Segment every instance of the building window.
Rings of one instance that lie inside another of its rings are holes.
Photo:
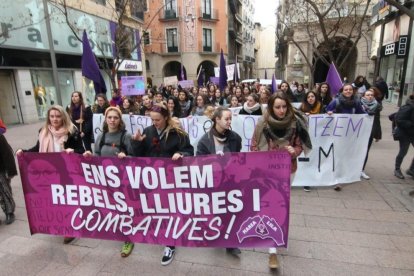
[[[150,64],[149,60],[145,60],[145,64],[146,70],[150,71]]]
[[[165,0],[165,17],[166,19],[173,18],[177,18],[177,11],[176,4],[176,0]]]
[[[203,28],[203,51],[206,52],[212,52],[212,31],[211,29],[207,29]]]
[[[172,52],[178,52],[178,43],[177,34],[177,30],[176,28],[166,29],[167,41],[167,49],[169,53]]]
[[[98,4],[105,6],[106,4],[106,0],[92,0]]]
[[[148,31],[143,31],[143,35],[144,45],[147,45],[151,44],[150,36],[150,32]]]
[[[202,0],[202,17],[205,19],[211,19],[212,17],[211,0]]]
[[[131,14],[132,16],[141,20],[144,21],[144,11],[148,10],[147,9],[147,4],[146,0],[132,0],[130,5],[131,9]]]

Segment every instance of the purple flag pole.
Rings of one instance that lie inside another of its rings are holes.
[[[328,83],[330,87],[330,90],[332,95],[336,95],[342,87],[343,86],[340,75],[334,63],[331,63],[329,69],[326,80],[326,83]]]
[[[264,79],[267,79],[267,70],[265,68]]]
[[[181,65],[181,80],[185,80],[184,68],[182,62]]]
[[[239,78],[238,75],[237,61],[237,57],[236,59],[236,62],[234,66],[235,67],[234,70],[234,81],[235,85],[237,83]]]
[[[226,70],[226,63],[224,57],[223,50],[221,49],[220,61],[220,65],[219,82],[219,86],[221,91],[225,91],[224,90],[227,85],[227,78],[228,78]]]
[[[200,87],[204,86],[204,70],[201,65],[197,80],[198,84],[198,87]]]
[[[272,94],[276,92],[277,90],[277,86],[275,78],[275,76],[273,73],[272,78]]]
[[[82,70],[82,75],[89,79],[93,81],[96,94],[102,93],[106,93],[107,89],[106,90],[106,85],[103,78],[101,74],[93,52],[90,46],[88,38],[85,30],[84,30],[82,39],[83,51],[81,64]]]

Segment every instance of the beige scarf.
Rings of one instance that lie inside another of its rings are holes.
[[[68,130],[64,128],[63,127],[57,130],[55,130],[52,126],[48,126],[48,128],[43,128],[39,134],[39,152],[55,152],[54,147],[54,142],[56,139],[56,142],[60,145],[61,149],[64,149],[64,143],[67,141],[68,137]]]

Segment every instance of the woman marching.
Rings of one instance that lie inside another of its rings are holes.
[[[16,151],[16,155],[23,154],[24,151],[45,153],[48,152],[60,152],[73,153],[73,152],[82,154],[85,150],[82,143],[82,139],[76,126],[72,123],[68,114],[60,105],[53,105],[47,112],[46,123],[40,130],[37,142],[35,146],[27,150],[20,149]],[[65,244],[69,243],[75,239],[74,237],[65,237],[64,242]]]
[[[232,117],[232,113],[230,109],[223,107],[219,107],[215,110],[211,119],[213,123],[211,130],[204,134],[200,140],[197,147],[196,156],[202,155],[213,154],[223,155],[226,152],[240,152],[242,145],[242,140],[240,136],[235,132],[230,129],[231,125]],[[226,251],[231,254],[235,256],[241,254],[240,248],[227,248]]]
[[[167,157],[177,161],[185,156],[194,156],[194,150],[191,144],[188,136],[173,120],[167,107],[161,103],[153,106],[150,113],[153,125],[145,128],[142,134],[138,131],[133,138],[132,145],[134,149],[134,156],[143,157]],[[163,255],[161,262],[162,265],[167,265],[172,262],[175,252],[175,246],[166,246]]]
[[[72,123],[76,126],[79,131],[83,141],[85,149],[91,151],[92,135],[92,128],[93,128],[92,124],[93,114],[89,105],[85,105],[84,102],[83,97],[81,92],[76,91],[71,94],[71,101],[70,105],[68,105],[66,110],[70,117],[72,121]]]
[[[122,114],[121,110],[117,107],[108,107],[105,113],[105,119],[103,125],[103,132],[97,137],[95,145],[95,152],[94,150],[96,156],[116,156],[121,159],[122,159],[129,155],[130,156],[134,153],[131,144],[131,135],[127,133],[125,129],[125,125],[122,119]],[[134,247],[134,243],[126,241],[122,247],[121,252],[121,257],[128,257],[131,253]],[[86,151],[84,154],[85,157],[91,156],[93,155],[91,151]]]
[[[239,114],[242,115],[262,115],[262,110],[261,105],[259,102],[259,98],[257,94],[253,94],[253,93],[246,97],[246,100],[244,104],[243,103],[243,107],[240,111]]]
[[[268,102],[267,111],[262,118],[257,124],[252,138],[251,151],[268,151],[287,150],[291,157],[292,162],[291,169],[291,181],[293,181],[294,175],[297,169],[297,158],[304,149],[311,149],[312,145],[307,128],[307,120],[299,112],[295,111],[288,98],[287,94],[279,91],[271,96]],[[277,252],[276,248],[269,248],[269,267],[273,269],[278,268]]]

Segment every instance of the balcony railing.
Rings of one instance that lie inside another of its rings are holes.
[[[165,21],[178,20],[179,18],[179,9],[165,9],[160,12],[159,20],[161,21]]]
[[[219,19],[219,10],[217,9],[210,9],[210,10],[208,13],[205,9],[201,8],[199,10],[199,19],[209,21],[218,21]]]
[[[210,46],[203,45],[203,42],[201,41],[199,41],[199,45],[200,53],[203,54],[216,54],[220,52],[221,46],[219,42],[214,43]]]

